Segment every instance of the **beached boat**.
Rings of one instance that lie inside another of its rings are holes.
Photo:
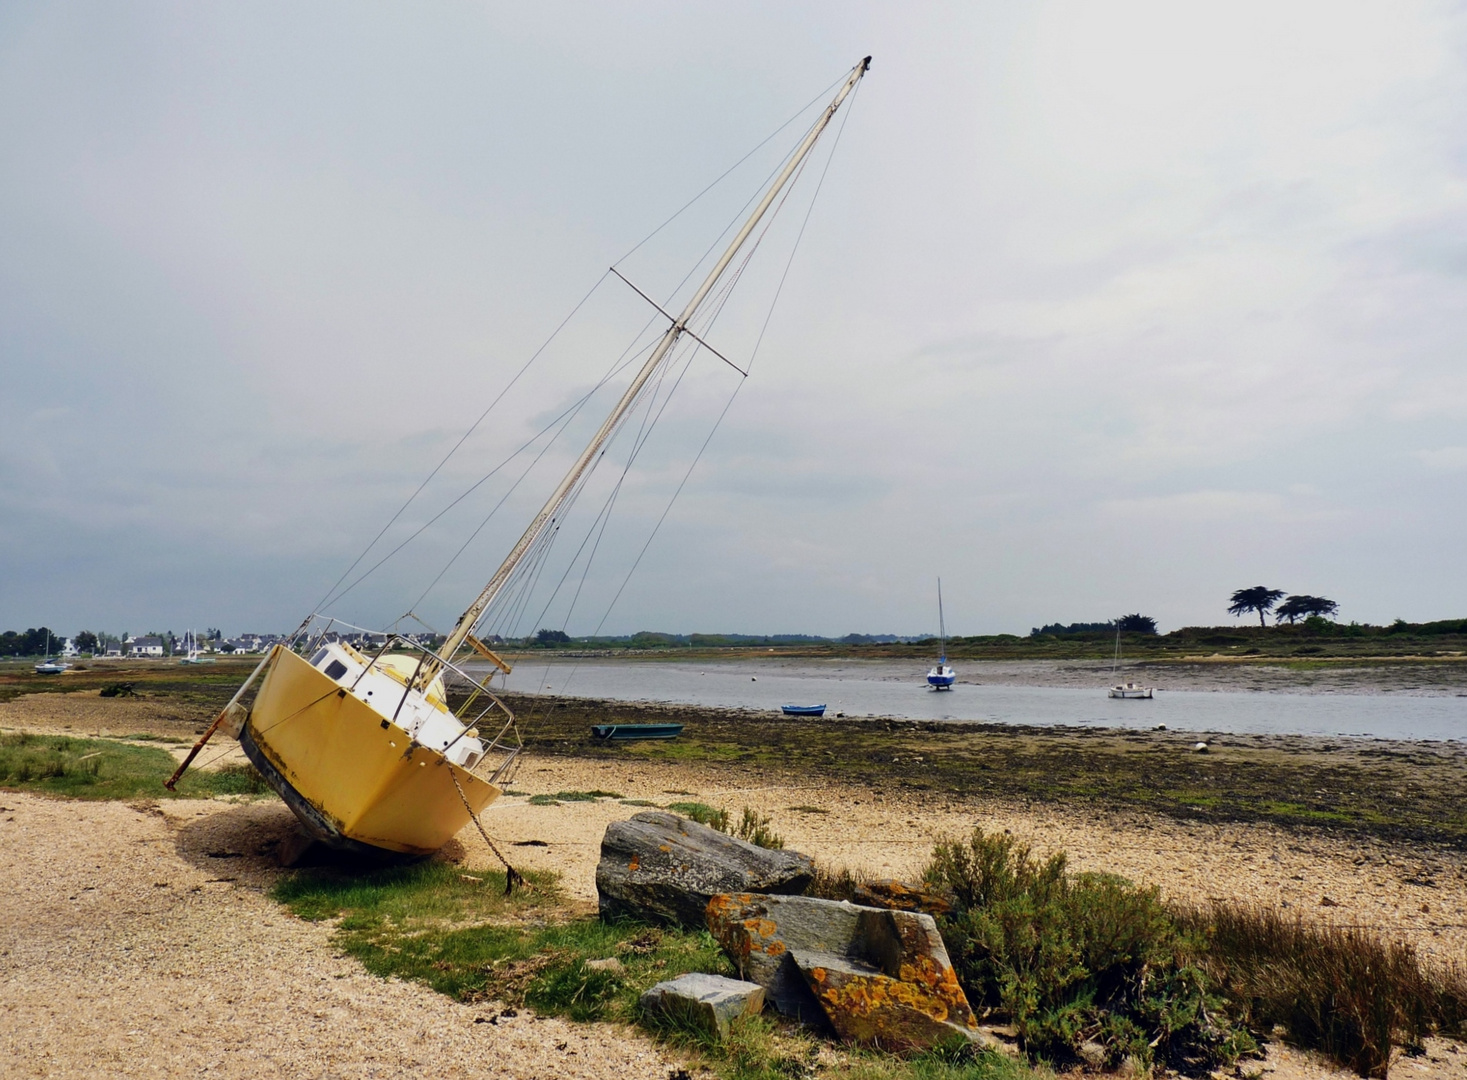
[[[183,644],[184,655],[179,658],[180,664],[201,664],[214,662],[213,658],[202,656],[198,647],[198,642],[196,633],[191,630],[185,632]]]
[[[53,660],[50,654],[51,637],[48,631],[46,653],[42,661],[33,666],[36,674],[45,675],[61,674],[71,667],[58,657]]]
[[[716,353],[688,324],[703,306],[718,306],[743,270],[734,260],[799,173],[815,143],[869,68],[869,56],[851,70],[832,101],[812,124],[679,316],[657,309],[670,323],[606,419],[481,591],[436,649],[394,632],[370,656],[330,632],[338,623],[313,612],[287,643],[275,644],[167,783],[170,789],[216,730],[237,736],[245,753],[315,838],[339,848],[372,854],[425,855],[437,850],[500,795],[519,761],[522,746],[514,716],[487,684],[474,678],[457,662],[460,649],[471,648],[508,673],[509,667],[473,636],[490,605],[514,582],[517,569],[541,555],[609,442],[670,367],[676,346],[685,338]],[[252,705],[244,705],[246,691],[259,683]]]
[[[591,730],[594,738],[611,741],[631,741],[674,738],[680,735],[684,729],[684,725],[673,723],[663,724],[621,724],[593,725]]]
[[[938,583],[939,619],[940,627],[939,646],[939,657],[937,662],[927,675],[927,682],[933,690],[951,690],[956,678],[956,671],[948,665],[945,654],[945,622],[943,612],[940,577]]]
[[[1122,683],[1115,683],[1109,688],[1108,695],[1110,699],[1153,699],[1153,688],[1131,681]],[[1116,620],[1117,629],[1115,651],[1113,660],[1112,679],[1116,678],[1121,660],[1122,647],[1121,642],[1121,619]]]
[[[781,710],[784,715],[795,716],[803,716],[822,717],[827,708],[827,704],[809,705],[793,705],[787,704],[781,706]]]

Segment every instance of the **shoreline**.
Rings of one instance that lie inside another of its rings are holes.
[[[943,797],[998,797],[1038,805],[1070,805],[1110,812],[1144,811],[1183,820],[1254,823],[1467,850],[1467,810],[1459,796],[1467,787],[1467,743],[1305,735],[1242,735],[1079,726],[1061,727],[871,718],[812,720],[772,716],[762,711],[510,694],[504,700],[517,712],[529,752],[601,761],[626,760],[786,772],[793,770],[834,781]],[[592,723],[682,723],[685,731],[675,740],[609,745],[590,738]],[[1199,740],[1209,744],[1205,753],[1193,750]]]

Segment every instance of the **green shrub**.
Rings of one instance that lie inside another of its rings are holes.
[[[1041,862],[1011,836],[975,830],[968,843],[939,844],[924,875],[929,884],[952,891],[955,910],[938,921],[959,978],[972,1003],[1008,1014],[1026,1052],[1055,1061],[1076,1061],[1082,1042],[1099,1042],[1111,1067],[1130,1057],[1143,1068],[1158,1063],[1189,1072],[1211,1069],[1257,1049],[1247,1031],[1231,1023],[1209,976],[1197,961],[1201,941],[1181,928],[1160,901],[1157,889],[1142,889],[1114,875],[1068,874],[1063,853]]]
[[[771,819],[766,815],[762,815],[748,807],[744,807],[739,825],[730,830],[730,834],[756,846],[773,850],[781,850],[785,847],[783,838],[773,831]]]

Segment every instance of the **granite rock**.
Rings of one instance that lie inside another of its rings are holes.
[[[829,1023],[844,1039],[894,1050],[921,1049],[957,1037],[979,1040],[975,1018],[958,981],[933,917],[924,913],[871,907],[814,898],[742,894],[715,896],[708,905],[708,927],[735,961],[744,977],[765,987],[778,1011],[808,1022]]]
[[[600,911],[603,918],[623,917],[702,928],[708,901],[715,895],[733,892],[800,893],[813,878],[813,860],[796,852],[764,849],[667,811],[645,811],[626,821],[610,823],[604,835],[596,877]]]
[[[717,1038],[727,1037],[731,1023],[743,1015],[758,1015],[764,1006],[765,990],[759,985],[712,974],[690,973],[673,980],[660,982],[641,995],[640,1001],[643,1009],[650,1014],[663,1016],[682,1024],[689,1025]]]

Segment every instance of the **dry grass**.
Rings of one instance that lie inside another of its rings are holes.
[[[1362,1077],[1385,1077],[1395,1046],[1416,1047],[1432,1033],[1462,1034],[1467,1028],[1467,974],[1458,964],[1442,971],[1423,965],[1412,944],[1387,940],[1371,930],[1308,923],[1275,908],[1215,902],[1209,907],[1177,910],[1179,920],[1204,936],[1208,946],[1203,962],[1250,1027],[1263,1032],[1282,1024],[1293,1042],[1324,1051]]]

